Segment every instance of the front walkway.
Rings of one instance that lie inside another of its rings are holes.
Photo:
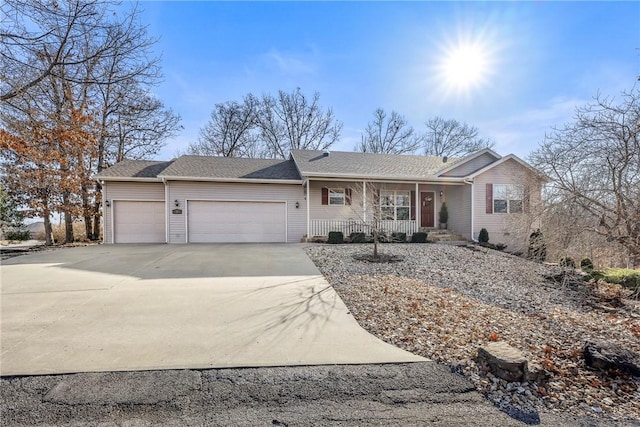
[[[1,338],[0,375],[19,375],[106,371],[220,368],[230,367],[378,363],[420,361],[424,359],[382,342],[362,329],[348,312],[347,308],[302,250],[302,245],[244,244],[193,245],[103,245],[63,249],[8,259],[1,266]]]

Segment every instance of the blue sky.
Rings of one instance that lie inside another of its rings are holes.
[[[216,103],[240,99],[246,94],[276,93],[279,89],[291,92],[299,86],[306,95],[318,90],[322,105],[333,109],[336,117],[344,123],[342,138],[332,149],[352,151],[376,107],[400,112],[419,132],[425,129],[423,122],[434,116],[451,117],[478,127],[482,136],[492,138],[500,154],[514,153],[524,158],[541,142],[546,131],[571,119],[575,107],[587,103],[598,92],[613,95],[632,88],[640,71],[640,2],[220,2],[150,2],[141,2],[141,19],[153,36],[161,37],[156,49],[162,56],[164,82],[154,90],[164,103],[182,116],[184,130],[157,155],[157,159],[169,159],[196,139]],[[466,82],[478,81],[463,89],[453,87],[441,65],[451,53],[473,44],[485,71],[470,74]]]

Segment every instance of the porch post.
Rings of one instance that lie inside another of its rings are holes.
[[[416,229],[419,230],[420,229],[421,219],[421,209],[420,200],[419,185],[416,181],[415,188],[415,199],[414,204],[415,202],[416,222]]]
[[[366,195],[366,181],[363,181],[363,220],[366,224],[367,218],[367,214]]]
[[[306,215],[307,241],[311,238],[310,234],[310,180],[311,179],[307,178],[306,187]]]

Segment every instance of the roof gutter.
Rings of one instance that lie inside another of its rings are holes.
[[[158,177],[165,181],[189,181],[212,182],[241,183],[258,183],[263,184],[267,183],[274,184],[280,184],[299,185],[303,184],[303,180],[272,179],[263,179],[241,178],[226,178],[204,177],[175,176],[167,176],[163,175]]]
[[[464,178],[460,177],[440,177],[434,176],[429,178],[425,177],[397,176],[386,176],[364,175],[358,175],[331,173],[312,173],[303,175],[310,179],[317,178],[341,178],[361,181],[362,180],[374,180],[390,182],[398,182],[402,181],[415,182],[448,182],[463,183]]]
[[[131,177],[117,177],[99,176],[95,176],[93,180],[105,182],[107,181],[126,182],[133,182],[131,181],[140,182],[164,182],[159,178],[153,178]]]

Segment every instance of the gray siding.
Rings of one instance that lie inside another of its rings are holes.
[[[103,239],[104,243],[113,243],[112,238],[112,212],[114,200],[136,200],[141,201],[145,200],[149,201],[153,200],[157,200],[161,201],[165,199],[165,188],[163,183],[153,182],[148,183],[142,182],[118,182],[106,181],[103,186],[103,199],[111,201],[112,207],[105,207],[104,218],[104,222]]]
[[[481,169],[498,160],[492,155],[488,153],[485,153],[456,167],[450,171],[442,175],[446,177],[464,177],[469,175]]]
[[[486,228],[489,233],[490,242],[495,244],[502,243],[509,245],[509,250],[521,250],[526,244],[526,236],[530,230],[517,230],[525,222],[521,220],[524,214],[486,213],[486,184],[514,184],[527,186],[530,196],[530,205],[535,206],[539,204],[541,199],[540,194],[541,184],[529,170],[514,160],[510,159],[474,178],[474,222],[473,237],[477,239],[480,229]]]
[[[224,200],[247,201],[282,201],[287,202],[287,240],[292,243],[300,242],[306,231],[306,207],[302,185],[237,183],[222,183],[179,181],[169,181],[168,186],[169,214],[169,243],[186,243],[186,237],[186,200]],[[173,214],[174,200],[178,200],[182,214]],[[294,205],[299,202],[299,209]]]
[[[446,201],[449,213],[449,218],[448,229],[461,234],[468,239],[471,239],[471,185],[466,184],[462,186],[449,186],[446,190]]]

